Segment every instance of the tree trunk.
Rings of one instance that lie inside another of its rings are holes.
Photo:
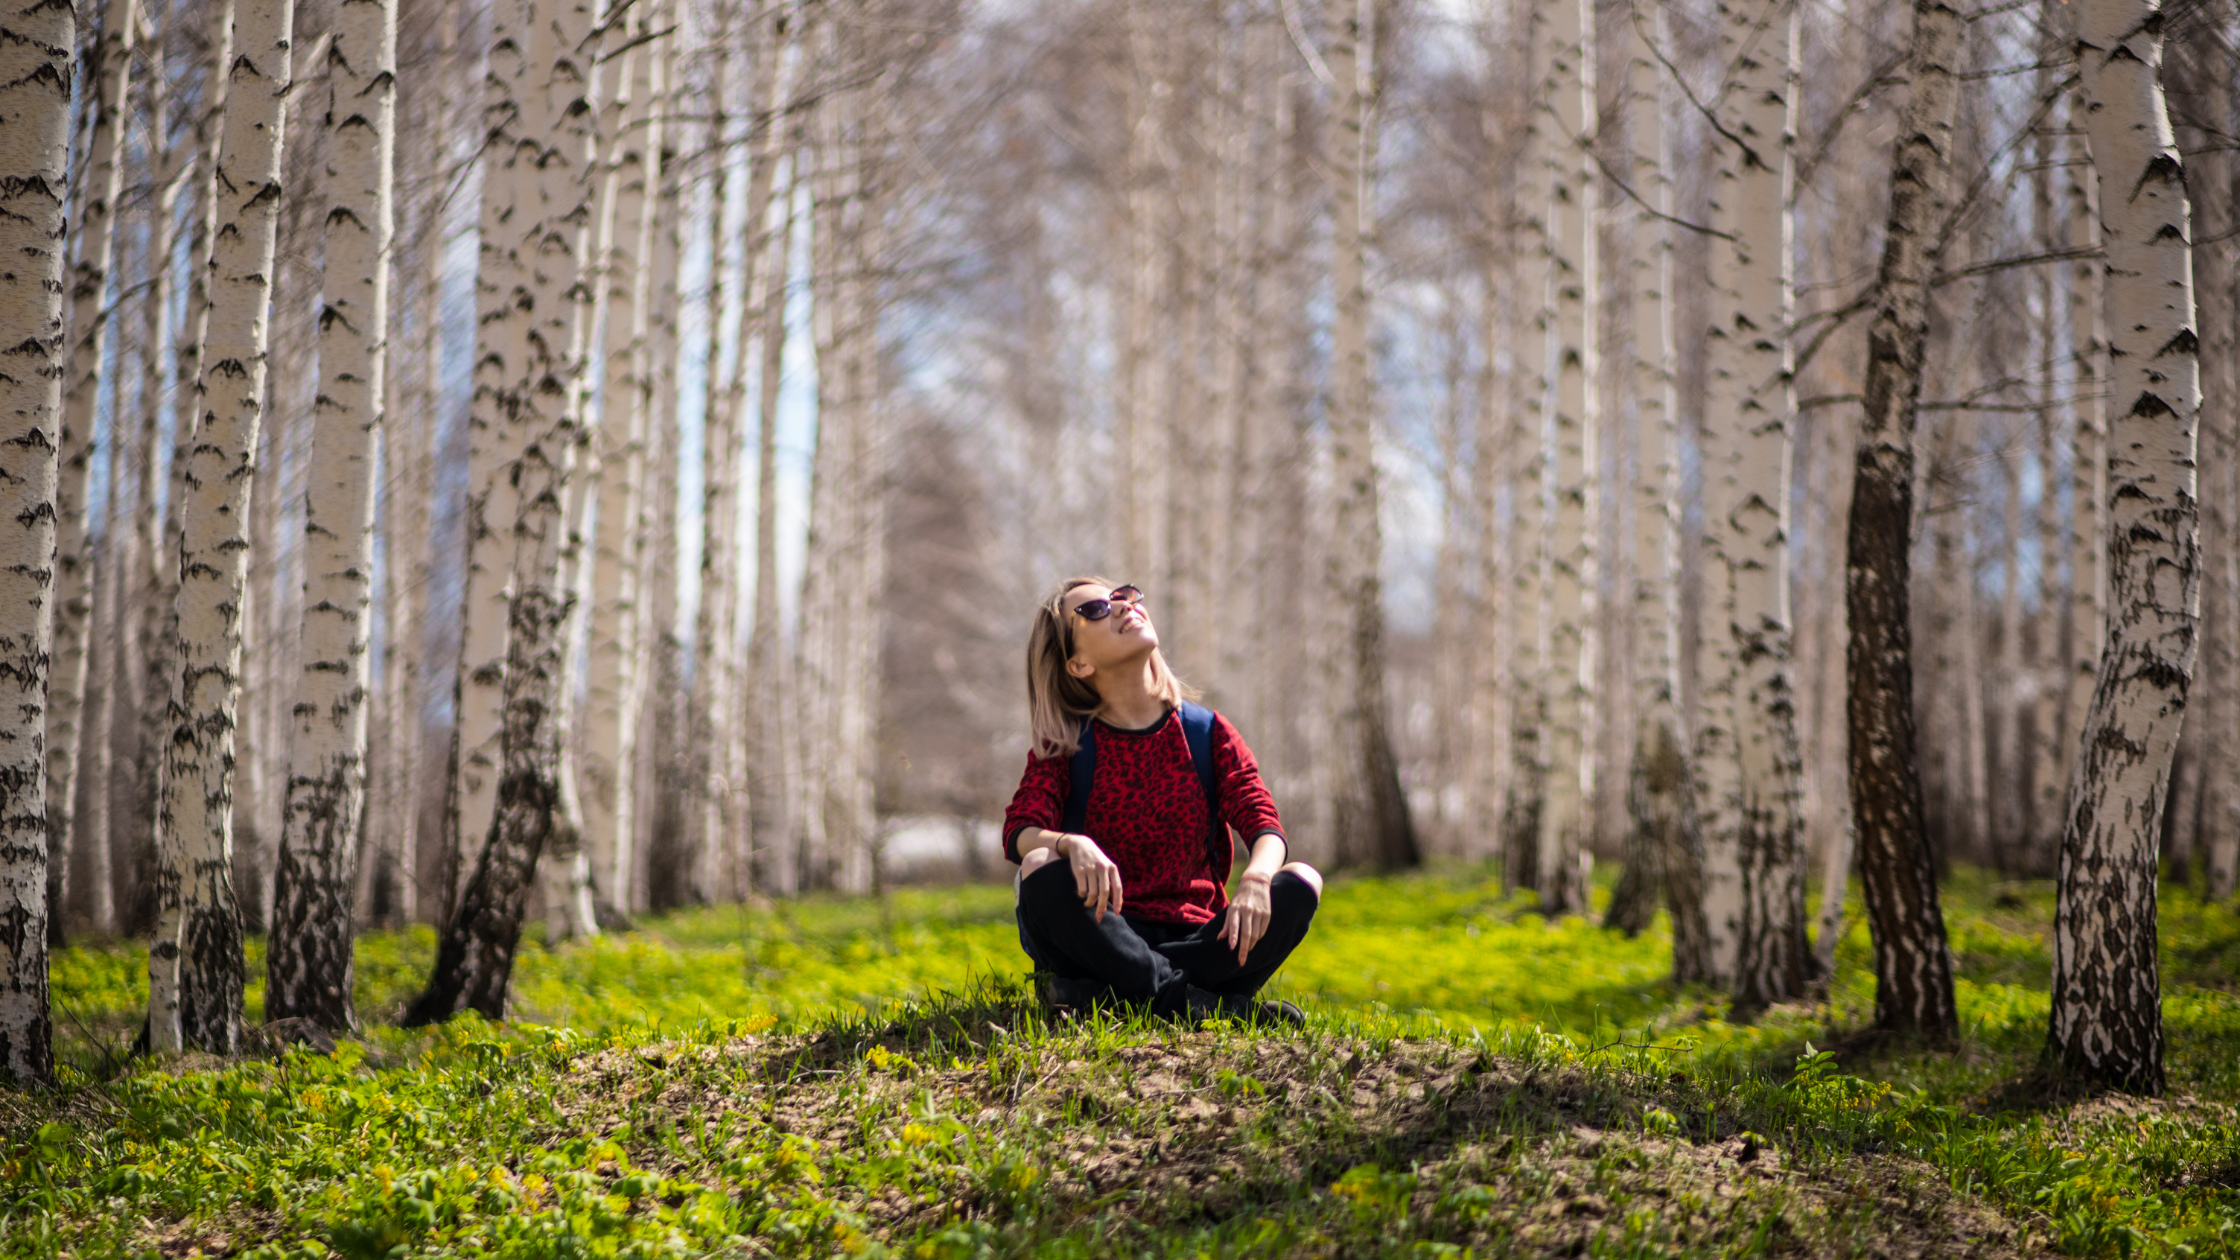
[[[169,974],[151,993],[150,1046],[160,1052],[191,1048],[227,1055],[239,1048],[245,975],[241,919],[233,883],[233,766],[247,582],[249,507],[265,397],[266,355],[278,219],[284,198],[281,177],[293,12],[285,0],[244,0],[235,8],[234,47],[217,181],[220,198],[210,266],[211,291],[195,401],[200,417],[181,481],[184,501],[178,608],[181,660],[165,766],[162,812],[182,889],[178,910],[160,921],[150,967]]]
[[[1635,400],[1636,475],[1634,517],[1635,580],[1633,594],[1636,730],[1628,786],[1632,833],[1626,877],[1649,890],[1635,918],[1621,920],[1619,899],[1613,895],[1612,924],[1631,933],[1647,928],[1657,890],[1663,892],[1672,917],[1674,982],[1688,985],[1711,977],[1702,892],[1702,846],[1690,799],[1688,743],[1680,712],[1679,643],[1679,470],[1671,320],[1671,242],[1662,216],[1670,213],[1671,191],[1662,81],[1656,50],[1664,43],[1662,9],[1637,3],[1628,18],[1626,125],[1633,156],[1633,186],[1647,203],[1631,225],[1633,359],[1630,374]],[[1643,878],[1631,874],[1636,862],[1647,869]]]
[[[1928,334],[1928,285],[1938,263],[1935,238],[1948,213],[1958,62],[1965,28],[1960,14],[1942,0],[1915,0],[1909,93],[1892,159],[1891,196],[1878,288],[1880,303],[1869,336],[1864,417],[1858,440],[1847,551],[1848,697],[1849,763],[1856,852],[1874,946],[1877,1026],[1949,1040],[1958,1033],[1951,964],[1924,824],[1914,721],[1910,606],[1915,424]]]
[[[645,621],[635,544],[644,497],[650,370],[651,251],[655,224],[648,205],[660,178],[665,57],[659,47],[642,45],[629,51],[611,73],[615,82],[629,85],[607,109],[616,119],[608,168],[606,278],[606,389],[600,417],[598,503],[592,598],[593,616],[583,777],[587,781],[585,846],[603,894],[618,908],[633,905],[634,842],[638,802],[636,758],[641,686],[639,670]],[[630,39],[652,39],[660,15],[641,15],[632,27]]]
[[[733,719],[736,506],[734,496],[740,436],[722,379],[726,322],[723,317],[729,278],[727,190],[732,166],[728,116],[731,26],[729,7],[719,5],[707,100],[706,146],[712,156],[705,224],[710,262],[706,298],[706,349],[703,369],[701,538],[694,633],[690,732],[694,743],[697,816],[694,821],[692,879],[695,901],[710,902],[733,899],[727,880],[732,838],[734,785],[726,774]],[[734,363],[735,374],[745,371],[743,356]]]
[[[1550,713],[1549,511],[1546,486],[1547,407],[1553,384],[1548,365],[1555,324],[1552,254],[1546,200],[1527,194],[1519,197],[1529,257],[1522,269],[1530,281],[1520,289],[1522,336],[1514,389],[1521,396],[1514,407],[1511,560],[1511,771],[1500,824],[1503,884],[1508,889],[1540,887],[1539,843],[1549,767],[1546,727]],[[1541,171],[1556,140],[1548,135],[1548,116],[1527,101],[1521,171]],[[1544,9],[1536,3],[1525,5],[1527,29],[1523,60],[1528,70],[1547,56]]]
[[[1599,269],[1597,255],[1599,193],[1593,148],[1596,128],[1594,15],[1591,0],[1559,0],[1551,6],[1550,47],[1544,85],[1550,258],[1555,312],[1553,448],[1555,491],[1549,570],[1550,645],[1547,797],[1540,821],[1537,873],[1541,909],[1550,915],[1586,913],[1590,909],[1587,838],[1596,779],[1596,677],[1599,667],[1596,621],[1599,506],[1597,478]]]
[[[491,7],[491,33],[483,96],[485,133],[476,290],[476,332],[468,429],[468,497],[464,511],[465,558],[462,582],[462,645],[456,671],[449,793],[444,816],[441,926],[451,919],[468,848],[485,842],[494,816],[501,752],[510,601],[511,526],[518,515],[518,493],[511,466],[520,449],[521,382],[529,378],[533,238],[525,237],[522,224],[536,215],[536,165],[541,137],[531,130],[527,50],[531,9],[526,0],[500,0]]]
[[[310,490],[305,497],[305,598],[301,628],[303,674],[298,688],[268,955],[267,1016],[310,1019],[336,1031],[355,1029],[352,901],[364,804],[377,460],[383,421],[393,209],[397,14],[395,4],[374,0],[342,7],[328,43],[328,142],[324,304],[319,323],[319,399],[314,409]]]
[[[2219,151],[2219,138],[2232,132],[2234,99],[2229,54],[2213,39],[2180,39],[2170,47],[2164,81],[2173,98],[2171,112],[2188,123],[2177,131],[2180,151],[2194,154],[2187,173],[2189,188],[2196,189],[2193,238],[2201,357],[2201,485],[2204,567],[2199,694],[2189,700],[2185,738],[2198,741],[2199,829],[2195,850],[2213,900],[2231,894],[2235,858],[2240,856],[2240,667],[2240,519],[2236,519],[2235,461],[2240,458],[2240,314],[2235,305],[2236,282],[2240,282],[2240,247],[2235,243],[2236,207],[2228,194],[2240,180],[2240,166],[2229,151]]]
[[[1705,831],[1707,854],[1731,855],[1735,894],[1730,914],[1711,913],[1715,939],[1731,921],[1734,999],[1744,1011],[1801,995],[1805,977],[1801,768],[1794,718],[1788,582],[1789,474],[1793,415],[1789,201],[1795,109],[1796,14],[1788,0],[1722,5],[1722,45],[1733,69],[1721,125],[1732,138],[1722,146],[1712,225],[1730,233],[1715,252],[1713,363],[1727,374],[1724,455],[1732,480],[1706,507],[1720,517],[1730,612],[1717,633],[1728,639],[1735,794]]]
[[[779,580],[777,566],[777,426],[787,328],[788,277],[793,236],[793,189],[790,181],[780,195],[781,217],[770,244],[762,308],[762,352],[757,433],[757,485],[755,539],[755,589],[745,682],[744,707],[750,735],[749,765],[756,787],[749,806],[753,850],[767,870],[757,876],[758,885],[789,894],[798,890],[801,881],[792,847],[786,843],[786,818],[782,750],[788,737],[780,699],[783,689],[778,673],[784,659],[779,640]]]
[[[2068,309],[2073,350],[2071,495],[2073,508],[2067,544],[2071,581],[2066,611],[2068,648],[2062,689],[2059,764],[2063,789],[2061,832],[2066,833],[2068,795],[2081,762],[2083,736],[2099,671],[2107,624],[2108,475],[2109,437],[2107,413],[2108,383],[2104,264],[2098,259],[2082,259],[2069,267]],[[2081,89],[2066,102],[2070,136],[2063,197],[2070,249],[2101,248],[2100,192],[2084,134],[2085,97]]]
[[[2200,567],[2195,469],[2199,392],[2187,196],[2158,77],[2163,53],[2162,16],[2156,0],[2088,0],[2080,12],[2079,49],[2087,135],[2101,195],[2114,422],[2109,448],[2109,636],[2084,733],[2084,758],[2074,778],[2061,854],[2048,1049],[2075,1073],[2137,1092],[2158,1095],[2164,1084],[2156,923],[2156,846],[2165,791],[2195,661]]]
[[[123,182],[120,154],[137,16],[134,0],[107,0],[99,36],[87,59],[85,76],[93,90],[86,177],[74,190],[83,198],[75,234],[78,252],[70,289],[70,351],[59,438],[61,473],[56,492],[57,570],[46,732],[49,915],[46,928],[57,945],[73,827],[92,624],[95,573],[90,511],[97,403],[101,392],[108,325],[107,299],[115,233],[114,207]]]
[[[504,675],[503,769],[493,822],[470,879],[441,937],[430,984],[405,1013],[408,1027],[440,1021],[469,1008],[495,1020],[504,1017],[511,972],[540,856],[573,840],[558,833],[580,826],[564,809],[562,713],[569,681],[565,626],[572,598],[567,586],[569,481],[580,432],[580,381],[591,329],[590,236],[594,111],[589,97],[592,19],[587,2],[572,0],[527,26],[528,62],[534,85],[520,114],[523,147],[533,149],[534,180],[525,182],[522,208],[531,212],[512,230],[530,246],[528,354],[516,383],[518,509],[512,529],[512,594]]]
[[[10,523],[0,546],[0,677],[17,702],[0,707],[0,1071],[20,1087],[44,1086],[52,1081],[52,1039],[48,1000],[46,775],[43,755],[55,585],[57,456],[67,331],[63,304],[71,92],[76,35],[74,12],[69,5],[12,0],[0,6],[0,126],[10,141],[0,148],[0,254],[12,262],[0,275],[0,448],[0,519]]]
[[[1333,748],[1338,759],[1332,786],[1332,827],[1339,864],[1367,862],[1387,870],[1416,865],[1420,858],[1391,740],[1384,683],[1385,635],[1369,354],[1369,302],[1365,264],[1372,232],[1365,189],[1375,151],[1376,87],[1372,79],[1375,0],[1331,0],[1327,60],[1334,83],[1334,130],[1329,163],[1333,202],[1335,306],[1330,434],[1336,497],[1329,576],[1332,603],[1341,627],[1332,651]]]

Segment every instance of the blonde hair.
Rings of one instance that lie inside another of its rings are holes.
[[[1026,646],[1032,754],[1045,759],[1077,753],[1082,726],[1102,708],[1102,699],[1091,681],[1068,672],[1073,640],[1064,601],[1069,592],[1084,585],[1100,585],[1110,589],[1116,584],[1101,576],[1071,577],[1037,609]],[[1156,647],[1150,658],[1155,689],[1172,710],[1199,694],[1176,676]]]

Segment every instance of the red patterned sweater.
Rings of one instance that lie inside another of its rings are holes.
[[[1082,828],[1120,868],[1125,913],[1164,922],[1200,925],[1224,913],[1231,856],[1226,845],[1217,858],[1208,850],[1206,804],[1179,717],[1171,710],[1164,720],[1148,729],[1128,732],[1098,721],[1095,774]],[[1212,728],[1211,749],[1223,821],[1249,842],[1266,833],[1283,834],[1281,822],[1250,750],[1233,726],[1217,713]],[[1006,857],[1018,863],[1017,836],[1027,826],[1060,831],[1070,786],[1070,758],[1030,756],[1025,774],[1006,813],[1003,831]]]

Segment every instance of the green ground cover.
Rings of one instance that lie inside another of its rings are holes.
[[[406,1033],[386,1027],[423,976],[434,942],[426,930],[369,935],[359,945],[358,995],[369,1033],[331,1057],[291,1049],[241,1063],[123,1061],[144,992],[144,954],[133,947],[73,947],[55,960],[66,1088],[48,1097],[0,1094],[0,1255],[694,1255],[1095,1256],[1396,1255],[2216,1255],[2240,1250],[2240,916],[2172,889],[2161,910],[2172,1096],[2152,1103],[2078,1092],[2040,1069],[2052,889],[1964,875],[1947,891],[1966,1031],[1957,1050],[1934,1053],[1857,1034],[1872,1003],[1864,928],[1846,935],[1826,999],[1732,1025],[1714,994],[1670,987],[1662,927],[1636,940],[1530,914],[1474,869],[1332,883],[1313,935],[1278,983],[1313,1015],[1303,1032],[1102,1019],[1051,1027],[1025,999],[1007,888],[946,889],[666,916],[629,935],[521,953],[517,1022]]]

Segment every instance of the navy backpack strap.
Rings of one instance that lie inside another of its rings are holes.
[[[1084,719],[1077,750],[1069,760],[1070,782],[1063,813],[1062,830],[1069,834],[1080,834],[1085,826],[1087,805],[1093,786],[1096,760],[1093,719]]]
[[[1220,814],[1219,790],[1212,755],[1213,711],[1197,704],[1186,701],[1181,704],[1179,711],[1188,748],[1209,812],[1209,847],[1215,851],[1217,862],[1227,856],[1227,830]]]

